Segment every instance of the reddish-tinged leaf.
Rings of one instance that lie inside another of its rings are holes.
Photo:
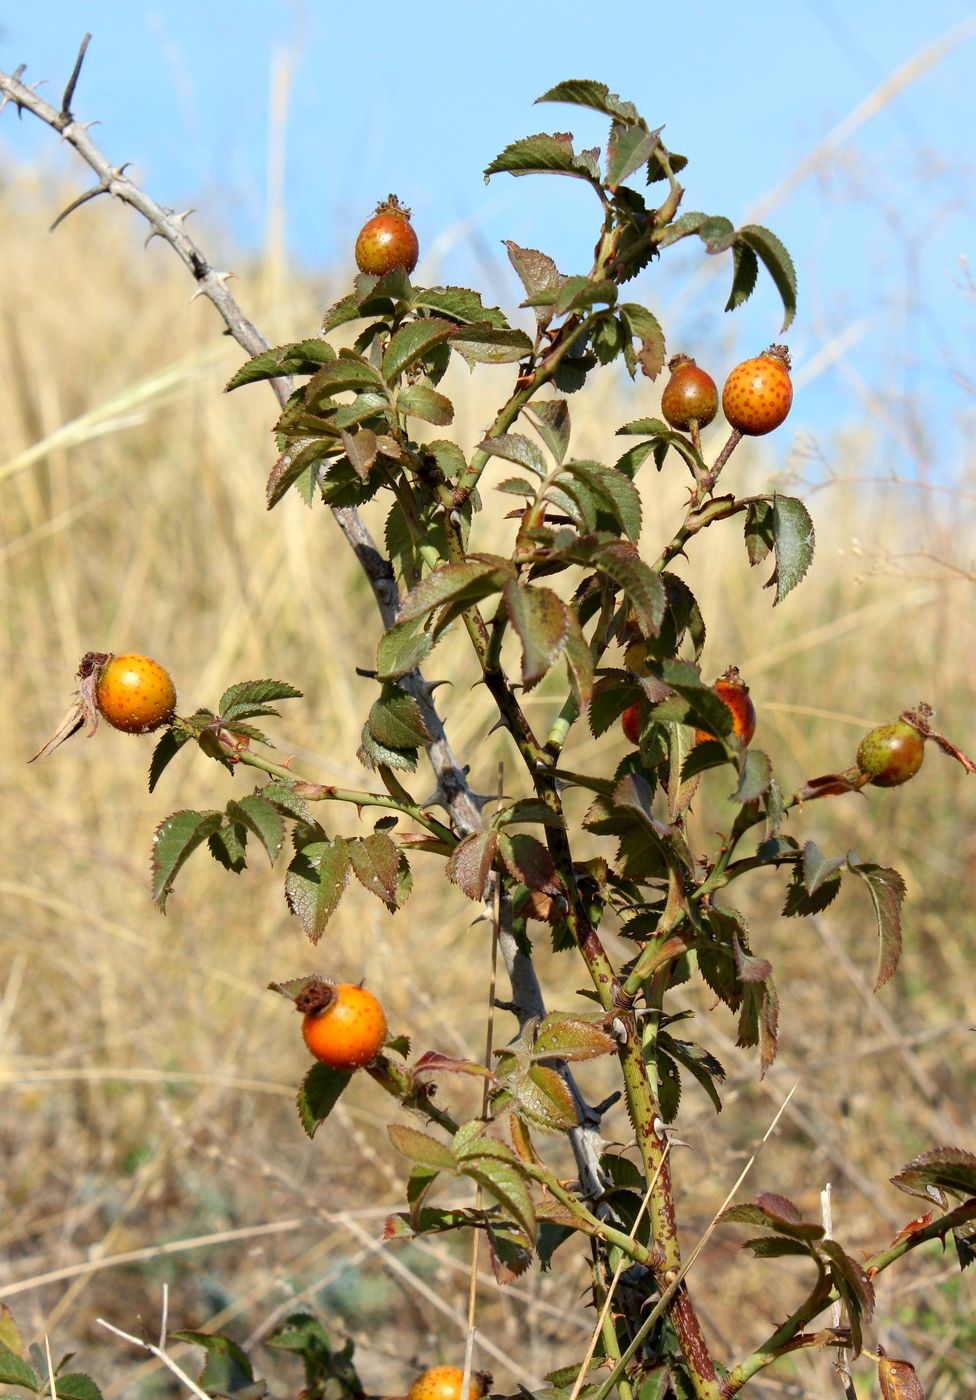
[[[456,1173],[456,1163],[451,1149],[440,1141],[406,1124],[393,1123],[387,1125],[387,1131],[394,1148],[411,1161],[427,1169]]]
[[[503,598],[509,620],[522,645],[522,681],[526,690],[533,688],[549,671],[565,645],[569,629],[569,614],[566,604],[549,588],[525,586],[511,577],[504,585]]]
[[[878,1347],[878,1377],[882,1400],[925,1400],[925,1394],[913,1365],[907,1361],[887,1357],[883,1347]]]
[[[526,1235],[520,1229],[493,1224],[488,1226],[486,1231],[489,1245],[491,1267],[497,1282],[502,1285],[512,1282],[526,1272],[533,1260],[533,1248]]]
[[[471,900],[483,900],[498,844],[498,833],[489,829],[464,838],[455,848],[448,860],[445,873]]]
[[[742,1223],[761,1226],[792,1239],[814,1241],[822,1240],[824,1233],[823,1225],[804,1221],[796,1205],[786,1197],[775,1193],[761,1193],[754,1202],[734,1205],[721,1212],[718,1218],[721,1223]]]
[[[963,1197],[976,1197],[976,1155],[954,1146],[939,1146],[916,1157],[889,1180],[900,1189],[926,1200],[936,1200],[944,1207],[946,1203],[945,1190]]]
[[[880,941],[879,963],[875,985],[875,991],[879,990],[895,971],[900,957],[902,946],[901,906],[907,890],[904,881],[896,870],[871,864],[861,864],[849,858],[848,863],[850,870],[866,881],[876,911]]]
[[[512,576],[513,568],[510,562],[497,556],[482,554],[471,554],[461,563],[444,565],[423,579],[405,599],[399,614],[398,625],[424,617],[438,608],[446,605],[450,616],[492,594],[500,591],[508,578]]]
[[[546,847],[534,837],[523,833],[514,834],[504,831],[498,834],[498,852],[512,877],[535,891],[552,896],[562,894],[562,888],[557,877],[552,857]]]
[[[355,435],[342,429],[340,434],[347,458],[359,478],[365,479],[376,460],[377,452],[377,443],[376,434],[368,428],[361,428]]]
[[[347,846],[353,871],[363,887],[389,905],[397,901],[401,859],[400,853],[389,836],[381,831],[367,837],[349,840]]]
[[[479,1063],[447,1056],[435,1051],[428,1051],[412,1067],[412,1077],[415,1082],[421,1081],[432,1075],[439,1073],[461,1073],[477,1077],[492,1078],[491,1071]]]

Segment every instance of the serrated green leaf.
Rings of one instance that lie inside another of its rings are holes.
[[[812,895],[808,893],[804,883],[802,871],[795,866],[782,912],[785,917],[802,917],[821,912],[831,904],[839,891],[841,883],[840,875],[836,874],[825,877]]]
[[[370,734],[379,745],[393,749],[408,749],[427,746],[432,740],[417,699],[394,685],[384,685],[380,696],[371,708],[367,722]]]
[[[507,172],[515,176],[539,173],[554,173],[584,179],[595,184],[599,184],[599,170],[596,164],[595,152],[574,152],[572,137],[564,133],[549,134],[541,133],[520,139],[506,147],[484,170],[486,184],[493,174]]]
[[[360,479],[365,480],[375,463],[377,455],[377,436],[371,429],[363,427],[354,434],[344,429],[340,429],[340,436],[345,452],[345,458]]]
[[[812,520],[805,506],[799,499],[782,496],[777,493],[773,498],[773,513],[772,528],[776,562],[774,573],[767,586],[777,586],[773,606],[780,603],[804,577],[814,557],[815,533]]]
[[[526,479],[518,477],[510,477],[496,484],[494,489],[499,492],[525,498],[534,498],[536,491],[535,486]]]
[[[744,242],[740,240],[733,247],[733,279],[729,299],[724,310],[733,311],[751,296],[756,284],[758,273],[758,260],[753,250]]]
[[[0,1384],[13,1385],[38,1394],[45,1390],[47,1383],[28,1361],[16,1355],[4,1346],[0,1345]]]
[[[697,1044],[675,1039],[665,1032],[660,1032],[659,1041],[669,1052],[679,1064],[691,1074],[706,1092],[716,1111],[721,1112],[722,1102],[716,1086],[716,1081],[723,1082],[726,1076],[723,1067],[716,1057]]]
[[[714,255],[728,250],[735,242],[737,235],[732,222],[723,216],[708,216],[702,222],[697,231],[709,254]]]
[[[652,637],[658,633],[663,618],[666,602],[665,590],[658,574],[654,573],[641,559],[633,545],[622,541],[602,549],[595,561],[598,570],[622,588],[633,608],[637,624],[642,634]]]
[[[523,248],[511,241],[506,240],[504,244],[511,262],[529,298],[534,298],[543,293],[557,294],[564,280],[554,262],[548,255],[533,249]],[[545,329],[553,318],[552,308],[537,303],[534,307],[537,323],[540,329]]]
[[[613,122],[607,148],[606,184],[612,191],[649,160],[659,143],[659,133],[647,131],[636,125]]]
[[[566,642],[569,628],[569,610],[564,602],[550,589],[525,585],[510,577],[503,587],[502,598],[511,626],[518,636],[522,646],[521,679],[526,690],[530,690],[546,675],[561,653]]]
[[[437,426],[442,426],[452,423],[454,416],[454,407],[450,399],[426,385],[414,384],[401,389],[397,397],[397,408],[401,413],[418,418]]]
[[[772,765],[767,755],[760,750],[748,749],[744,756],[741,767],[738,786],[730,799],[741,804],[755,800],[768,790],[772,777]]]
[[[350,859],[346,841],[340,836],[332,840],[312,841],[295,854],[289,866],[285,882],[285,895],[289,907],[299,920],[310,941],[317,943],[340,902],[348,881]]]
[[[152,859],[152,891],[154,902],[164,911],[176,877],[191,853],[222,825],[223,813],[213,810],[198,811],[182,810],[171,815],[158,826],[154,835]]]
[[[503,1154],[495,1151],[469,1152],[457,1163],[461,1172],[482,1186],[516,1222],[525,1233],[530,1243],[534,1243],[536,1235],[536,1216],[531,1194],[517,1159],[510,1149],[505,1149]],[[504,1144],[483,1138],[482,1143],[493,1149],[504,1148]]]
[[[641,527],[642,507],[640,494],[627,476],[613,468],[595,461],[569,461],[562,471],[583,482],[599,499],[628,537],[635,542],[639,536]]]
[[[511,433],[483,439],[478,445],[479,450],[526,468],[541,478],[546,477],[546,463],[539,448],[528,438],[520,434]]]
[[[407,323],[393,336],[383,356],[382,369],[384,378],[390,383],[405,371],[421,360],[438,345],[448,340],[456,328],[453,322],[437,317]]]
[[[103,1400],[103,1392],[91,1377],[83,1373],[58,1373],[56,1377],[56,1389],[59,1400]]]
[[[353,871],[362,886],[389,906],[397,901],[401,862],[400,853],[392,840],[382,831],[363,838],[350,839],[347,844]]]
[[[447,614],[441,621],[439,629],[462,610],[501,590],[507,578],[512,577],[513,567],[509,561],[494,555],[474,554],[468,556],[463,562],[448,564],[436,569],[416,586],[402,603],[398,625],[425,617],[437,609],[444,608]]]
[[[661,156],[660,144],[658,149],[652,154],[648,162],[647,179],[647,184],[650,185],[667,178],[667,171]],[[688,158],[675,152],[667,152],[667,159],[672,175],[676,175],[688,165]]]
[[[503,312],[497,307],[484,307],[479,292],[461,287],[450,286],[416,290],[412,299],[414,307],[433,311],[463,323],[484,323],[499,329],[509,329],[509,323]]]
[[[322,462],[337,455],[340,449],[338,441],[323,436],[311,439],[300,439],[290,443],[286,451],[281,454],[272,468],[265,486],[266,507],[270,510],[281,500],[290,488],[298,483],[310,472],[314,475]]]
[[[658,238],[658,246],[662,248],[674,243],[690,235],[697,234],[708,217],[705,213],[697,211],[690,211],[672,221]]]
[[[613,305],[617,299],[617,284],[611,281],[595,281],[583,276],[573,276],[566,278],[556,298],[554,309],[556,315],[564,315],[573,311],[584,310],[598,304]]]
[[[717,1218],[719,1223],[743,1223],[761,1226],[798,1241],[822,1241],[825,1229],[818,1223],[805,1221],[795,1204],[786,1197],[773,1193],[764,1192],[753,1202],[734,1205],[720,1212]]]
[[[304,800],[295,793],[291,786],[279,779],[265,785],[260,791],[260,796],[274,805],[276,809],[284,815],[306,824],[313,824],[311,812]]]
[[[457,1165],[451,1148],[427,1134],[407,1125],[395,1123],[387,1124],[387,1133],[394,1148],[407,1159],[423,1167],[437,1171],[446,1171],[454,1175],[457,1171]]]
[[[532,342],[523,331],[516,329],[500,329],[483,323],[456,328],[450,339],[450,345],[472,368],[478,364],[499,364],[512,363],[522,359],[532,351]]]
[[[384,768],[414,772],[417,766],[418,750],[415,746],[401,748],[383,744],[372,735],[368,724],[363,727],[360,747],[356,755],[365,768],[373,770]]]
[[[360,318],[362,314],[357,298],[350,294],[333,303],[326,312],[322,322],[321,331],[323,336],[339,326]]]
[[[368,420],[379,418],[385,422],[379,426],[385,426],[389,424],[392,412],[388,398],[378,391],[370,390],[356,395],[352,403],[339,405],[332,418],[333,425],[339,430],[352,428]]]
[[[515,1079],[512,1086],[516,1113],[530,1125],[551,1132],[566,1132],[579,1125],[579,1115],[572,1093],[561,1074],[556,1070],[545,1065],[536,1064]]]
[[[278,809],[261,794],[255,794],[236,801],[229,801],[226,809],[228,818],[253,832],[262,843],[272,865],[280,851],[284,837],[284,828]]]
[[[536,401],[526,406],[523,411],[536,428],[558,465],[563,461],[569,444],[571,432],[569,405],[565,399],[555,398]]]
[[[240,873],[246,866],[246,830],[231,823],[223,825],[208,837],[208,847],[214,859],[225,868],[235,873]]]
[[[561,102],[582,106],[609,116],[621,123],[632,124],[642,127],[646,125],[635,106],[628,101],[623,100],[603,83],[593,80],[571,79],[560,82],[535,100],[537,104],[545,102]]]
[[[378,371],[365,359],[351,350],[343,349],[334,361],[323,366],[311,379],[305,389],[305,402],[310,407],[331,399],[335,393],[369,391],[383,392],[383,381]]]
[[[425,627],[425,617],[421,616],[411,621],[399,622],[389,629],[380,640],[377,651],[377,673],[380,681],[392,681],[412,672],[422,663],[432,649],[435,639],[433,633]]]
[[[813,896],[828,878],[833,876],[847,864],[847,856],[836,858],[826,858],[812,840],[804,844],[802,864],[803,881],[808,894]]]
[[[602,1013],[594,1013],[590,1018],[570,1013],[549,1012],[538,1024],[532,1049],[533,1055],[551,1057],[568,1061],[582,1061],[615,1052],[618,1047],[616,1040],[602,1025]]]
[[[154,749],[149,769],[148,790],[152,793],[166,768],[179,751],[192,737],[190,733],[168,726],[163,732]]]
[[[907,890],[903,879],[897,870],[867,863],[860,863],[849,856],[848,868],[867,883],[877,917],[880,946],[879,962],[874,991],[878,991],[893,974],[900,958],[902,945],[901,908]]]
[[[781,297],[785,313],[781,333],[787,330],[795,317],[797,288],[795,267],[789,253],[778,237],[762,226],[746,225],[738,231],[738,241],[744,244],[761,259],[772,279]]]
[[[620,316],[631,338],[641,343],[641,349],[636,358],[645,377],[654,380],[664,367],[666,356],[665,337],[660,324],[650,311],[636,303],[624,303],[618,307]]]
[[[744,531],[747,553],[750,565],[754,567],[766,558],[774,546],[773,519],[773,507],[765,498],[750,502],[747,508]]]
[[[928,1201],[936,1200],[945,1208],[946,1202],[944,1191],[963,1198],[976,1197],[976,1154],[954,1146],[939,1146],[915,1157],[889,1181],[899,1189]]]
[[[177,1340],[201,1347],[206,1353],[206,1363],[199,1379],[200,1387],[209,1393],[223,1397],[229,1397],[246,1390],[253,1390],[255,1377],[249,1358],[236,1343],[224,1336],[189,1330],[179,1330],[169,1334]]]
[[[221,697],[218,709],[219,716],[228,721],[244,719],[257,714],[275,714],[278,712],[264,708],[271,702],[291,698],[302,698],[302,692],[288,683],[269,679],[239,682],[227,688]]]
[[[265,350],[253,357],[234,374],[225,387],[228,392],[247,384],[271,378],[297,375],[312,374],[322,365],[336,359],[336,353],[326,341],[319,339],[310,339]]]

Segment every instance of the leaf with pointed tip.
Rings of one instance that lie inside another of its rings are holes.
[[[381,831],[366,837],[348,840],[348,850],[353,871],[362,886],[389,906],[397,901],[400,867],[400,853],[390,837]]]
[[[501,590],[507,579],[513,575],[513,567],[509,561],[498,556],[486,554],[471,554],[462,562],[443,565],[425,578],[408,595],[401,607],[398,625],[425,617],[436,609],[445,608],[445,616],[441,619],[438,631],[451,619],[466,608]]]
[[[848,864],[850,870],[866,881],[876,911],[880,941],[879,962],[874,991],[879,990],[895,971],[900,957],[902,946],[901,908],[906,892],[904,880],[896,870],[868,863],[860,863],[849,857]]]
[[[374,770],[384,767],[412,772],[416,770],[419,750],[415,747],[400,748],[384,744],[374,737],[367,722],[362,731],[360,747],[357,752],[358,759],[367,769]]]
[[[208,847],[214,859],[226,869],[239,874],[246,866],[246,843],[247,833],[246,828],[236,826],[231,822],[222,826],[208,836]]]
[[[562,894],[562,888],[557,877],[552,857],[547,847],[528,833],[514,833],[503,831],[498,834],[498,853],[512,877],[532,890],[553,896]]]
[[[508,578],[502,591],[503,602],[511,625],[518,636],[522,646],[521,679],[526,690],[531,690],[548,672],[562,651],[568,635],[569,611],[565,603],[550,589],[523,585],[514,578]]]
[[[846,1313],[850,1328],[852,1349],[855,1357],[859,1355],[862,1348],[862,1318],[869,1321],[874,1311],[875,1297],[873,1285],[861,1265],[844,1251],[836,1241],[827,1239],[820,1243],[820,1251],[829,1262],[830,1277]]]
[[[883,1348],[878,1347],[878,1377],[882,1400],[926,1400],[924,1391],[914,1366],[906,1360],[890,1358],[886,1355]]]
[[[497,328],[484,322],[468,326],[462,326],[455,329],[450,339],[450,346],[465,360],[471,369],[477,364],[499,364],[512,363],[522,359],[532,351],[532,342],[523,331],[513,328]]]
[[[599,499],[601,503],[631,540],[636,541],[640,534],[642,509],[640,494],[629,478],[615,468],[593,461],[571,461],[563,469],[564,473],[584,483]]]
[[[169,726],[164,731],[154,749],[149,769],[148,790],[152,793],[166,768],[179,751],[193,737],[189,732]]]
[[[738,230],[737,242],[745,245],[763,262],[773,281],[782,300],[785,312],[781,333],[787,330],[794,318],[796,311],[797,285],[795,268],[789,253],[778,237],[762,226],[747,225]]]
[[[0,1384],[16,1386],[39,1395],[46,1392],[46,1382],[30,1362],[16,1354],[5,1346],[0,1344]]]
[[[538,447],[530,439],[520,434],[510,433],[484,439],[478,445],[479,450],[511,462],[528,469],[541,478],[546,477],[546,464]]]
[[[553,261],[548,255],[533,249],[522,247],[507,239],[504,243],[511,262],[529,298],[535,298],[541,293],[557,294],[564,280]],[[534,309],[539,329],[546,329],[554,314],[549,306],[535,304]]]
[[[288,683],[269,679],[239,682],[227,688],[220,699],[218,712],[222,718],[228,721],[247,718],[257,714],[278,713],[265,708],[270,702],[291,698],[302,698],[302,692]]]
[[[635,303],[623,303],[618,309],[624,325],[631,338],[640,342],[641,348],[636,357],[636,364],[640,365],[643,375],[651,380],[655,380],[665,365],[666,353],[664,333],[657,319],[644,307]],[[630,375],[634,378],[635,368],[628,364]]]
[[[741,804],[755,800],[768,790],[772,779],[772,766],[769,758],[764,752],[754,749],[748,749],[743,757],[738,786],[730,799]]]
[[[569,406],[567,400],[560,398],[555,398],[536,401],[526,406],[523,411],[536,428],[552,454],[557,464],[563,462],[570,441],[571,429]]]
[[[807,841],[803,849],[803,881],[808,894],[814,895],[823,883],[846,865],[848,857],[826,858],[813,841]]]
[[[765,559],[773,548],[775,542],[773,528],[773,507],[766,499],[759,499],[748,503],[744,530],[747,553],[750,565],[754,567]]]
[[[454,1156],[449,1146],[415,1128],[403,1124],[391,1123],[386,1128],[393,1147],[409,1160],[426,1168],[450,1172],[453,1176],[457,1169]]]
[[[465,837],[453,850],[445,868],[446,876],[461,889],[469,899],[481,901],[484,897],[498,845],[498,833],[491,828]]]
[[[764,1077],[766,1071],[775,1059],[778,1041],[779,998],[771,977],[767,977],[763,982],[743,983],[742,1002],[737,1030],[737,1045],[744,1048],[758,1044],[760,1057],[760,1078]]]
[[[786,1237],[802,1241],[819,1241],[823,1239],[824,1229],[822,1224],[804,1221],[800,1212],[794,1203],[783,1195],[763,1192],[753,1202],[734,1205],[720,1212],[717,1218],[719,1223],[743,1223],[762,1226]]]
[[[371,708],[367,722],[370,735],[381,746],[399,750],[426,747],[432,740],[417,699],[397,686],[388,684],[383,686],[381,694]]]
[[[758,275],[758,260],[756,254],[746,242],[740,239],[733,245],[733,279],[731,291],[725,310],[732,311],[745,302],[751,295],[755,287]]]
[[[260,352],[249,360],[234,374],[225,387],[226,393],[246,384],[284,376],[312,374],[322,365],[336,359],[336,351],[323,339],[310,339],[277,347]]]
[[[800,1241],[779,1236],[753,1238],[743,1242],[741,1248],[750,1250],[756,1258],[778,1258],[796,1256],[803,1256],[809,1259],[813,1252],[811,1246]]]
[[[182,1329],[169,1334],[176,1340],[200,1347],[204,1350],[206,1357],[204,1369],[199,1378],[199,1386],[209,1394],[228,1398],[249,1390],[248,1400],[256,1400],[263,1391],[263,1386],[255,1391],[255,1380],[251,1362],[242,1348],[225,1336],[186,1329]]]
[[[413,307],[429,310],[463,323],[484,323],[499,329],[509,329],[509,323],[503,312],[497,307],[485,307],[482,302],[481,294],[473,290],[455,286],[416,289],[412,299]]]
[[[224,814],[215,810],[181,810],[171,815],[158,826],[154,835],[152,861],[152,890],[154,902],[164,911],[176,877],[190,854],[221,827]]]
[[[780,603],[804,577],[814,557],[815,537],[813,522],[805,506],[799,499],[782,496],[777,493],[773,497],[772,531],[776,562],[773,574],[766,586],[776,586],[774,606]]]
[[[594,281],[587,277],[578,274],[564,279],[553,304],[555,314],[562,316],[574,311],[585,310],[599,304],[612,306],[616,302],[618,289],[616,283],[606,280]],[[536,299],[530,297],[529,304]],[[549,294],[541,294],[547,298]]]
[[[314,824],[311,812],[304,800],[296,794],[291,786],[280,780],[275,780],[260,789],[260,796],[272,804],[283,815],[309,825]]]
[[[271,470],[265,488],[266,507],[270,510],[281,500],[290,488],[307,472],[317,467],[320,462],[337,455],[339,445],[331,438],[319,437],[314,439],[298,440],[290,444],[277,460]]]
[[[536,494],[536,487],[525,478],[517,477],[510,477],[496,484],[495,490],[501,493],[513,495],[524,498],[534,498]]]
[[[87,1375],[83,1373],[64,1373],[59,1371],[56,1375],[56,1393],[60,1400],[103,1400],[103,1393],[97,1384]],[[64,1365],[67,1357],[59,1364]]]
[[[453,322],[436,316],[408,323],[395,333],[383,354],[382,369],[384,377],[389,383],[421,360],[438,345],[448,340],[456,328]]]
[[[304,846],[293,858],[289,866],[285,882],[286,899],[291,912],[297,916],[310,942],[317,943],[340,902],[348,881],[350,859],[346,840],[338,836],[331,840],[314,841]]]
[[[579,1115],[571,1090],[559,1072],[543,1064],[535,1064],[525,1073],[517,1076],[512,1085],[516,1113],[531,1126],[552,1132],[567,1132],[579,1125]]]
[[[486,184],[493,174],[507,172],[517,176],[540,173],[554,173],[584,179],[594,184],[599,184],[600,177],[594,151],[575,152],[571,136],[565,133],[540,133],[517,140],[506,147],[485,169],[484,176]]]
[[[804,883],[802,870],[794,866],[782,913],[787,917],[802,917],[821,912],[830,905],[840,890],[841,878],[839,873],[827,874],[813,894],[809,894]]]
[[[313,1138],[320,1124],[326,1120],[352,1077],[352,1071],[331,1068],[323,1063],[317,1063],[307,1073],[299,1090],[297,1104],[300,1122],[308,1137]]]
[[[661,145],[648,160],[647,184],[650,185],[667,178],[667,171],[661,156]],[[667,159],[672,175],[676,175],[688,165],[688,158],[675,152],[667,152]],[[704,216],[691,215],[692,218]]]
[[[377,436],[370,428],[362,428],[354,434],[344,428],[339,431],[346,459],[360,480],[365,480],[376,461],[377,453]]]
[[[915,1195],[927,1201],[937,1200],[942,1206],[946,1205],[944,1190],[964,1198],[976,1197],[976,1154],[954,1146],[942,1146],[930,1150],[914,1158],[894,1176],[890,1178],[892,1184],[908,1194]]]
[[[523,1275],[531,1265],[533,1258],[532,1244],[520,1229],[496,1221],[486,1225],[486,1233],[492,1270],[497,1283],[504,1285],[512,1282]]]
[[[588,705],[592,694],[595,670],[591,649],[583,633],[578,617],[573,609],[568,609],[568,630],[564,650],[570,684],[577,703],[581,709]]]
[[[536,104],[544,102],[561,102],[582,106],[609,116],[619,123],[645,128],[646,124],[633,104],[622,99],[601,82],[583,79],[571,79],[560,82],[535,100]]]
[[[425,628],[425,617],[421,616],[413,620],[397,623],[386,632],[380,640],[377,651],[377,673],[380,681],[392,681],[410,673],[420,665],[431,651],[435,639],[431,631]]]
[[[662,233],[658,239],[658,246],[662,248],[674,243],[685,237],[698,233],[709,217],[700,211],[689,211],[672,222]]]
[[[383,393],[383,380],[377,369],[361,356],[350,350],[343,349],[336,360],[322,367],[307,384],[305,391],[305,402],[311,408],[326,400],[330,400],[335,393],[346,392],[375,391]]]
[[[388,426],[392,412],[390,404],[386,395],[376,390],[370,390],[356,395],[352,403],[339,405],[331,419],[337,429],[349,429],[369,420],[378,418],[385,421],[377,426]]]
[[[649,160],[659,144],[659,131],[650,132],[632,124],[625,124],[615,121],[612,125],[607,147],[607,161],[606,182],[608,187],[613,190]]]
[[[427,385],[421,384],[413,384],[401,389],[397,397],[397,407],[400,412],[423,420],[437,426],[442,426],[452,423],[454,416],[454,407],[450,399]]]
[[[692,1075],[706,1092],[716,1111],[721,1112],[722,1102],[716,1086],[716,1081],[723,1082],[726,1077],[724,1068],[717,1058],[698,1044],[674,1039],[666,1032],[660,1032],[658,1039],[678,1063]]]
[[[609,578],[622,589],[633,607],[638,627],[644,635],[653,636],[657,634],[663,618],[666,602],[665,590],[660,578],[641,558],[632,544],[621,541],[607,547],[599,553],[595,561],[598,570]]]
[[[554,1058],[570,1061],[582,1061],[615,1052],[618,1047],[615,1039],[602,1027],[603,1013],[594,1013],[590,1016],[575,1015],[571,1013],[550,1012],[539,1022],[532,1049],[533,1056]]]

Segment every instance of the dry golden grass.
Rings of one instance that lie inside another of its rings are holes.
[[[26,1334],[74,1351],[112,1395],[169,1391],[170,1382],[93,1326],[99,1314],[132,1331],[139,1313],[153,1330],[163,1280],[172,1283],[172,1325],[221,1329],[253,1342],[299,1297],[311,1300],[337,1335],[353,1334],[368,1387],[400,1392],[417,1364],[462,1354],[467,1256],[439,1238],[405,1250],[376,1247],[384,1214],[402,1205],[402,1166],[384,1136],[387,1105],[371,1082],[356,1083],[312,1145],[299,1132],[292,1099],[307,1062],[292,1014],[265,984],[312,969],[369,983],[416,1047],[481,1055],[488,967],[485,928],[435,864],[415,860],[416,892],[395,920],[355,886],[321,945],[312,951],[283,904],[280,871],[255,865],[237,879],[197,853],[181,877],[166,919],[149,904],[150,834],[160,817],[182,806],[219,805],[250,782],[184,754],[150,798],[144,781],[151,744],[103,729],[29,769],[24,762],[61,717],[79,658],[88,649],[149,651],[173,672],[184,708],[213,703],[230,681],[272,674],[306,692],[273,727],[276,741],[311,778],[364,784],[354,753],[373,688],[350,669],[371,664],[378,630],[370,596],[330,518],[289,498],[269,516],[262,505],[274,404],[266,391],[219,392],[242,358],[159,241],[143,255],[127,213],[99,201],[48,238],[41,231],[59,203],[49,181],[21,176],[0,194],[0,462],[3,611],[0,764],[4,809],[0,871],[0,1129],[4,1154],[0,1293]],[[816,923],[781,920],[778,882],[736,898],[753,922],[755,950],[774,961],[784,1009],[780,1060],[761,1084],[724,1010],[695,1023],[730,1073],[725,1112],[717,1119],[693,1086],[686,1091],[675,1170],[687,1245],[694,1244],[793,1082],[800,1086],[743,1192],[778,1189],[815,1213],[824,1181],[833,1181],[835,1229],[850,1249],[880,1247],[915,1212],[885,1179],[917,1150],[970,1136],[973,1082],[971,912],[975,896],[974,781],[934,752],[909,790],[814,804],[790,829],[827,849],[899,866],[910,887],[902,970],[878,999],[869,993],[877,946],[867,894],[851,890]],[[706,672],[737,662],[754,688],[760,734],[785,787],[850,762],[860,732],[923,697],[936,704],[942,729],[972,746],[973,580],[930,566],[868,568],[860,555],[924,550],[945,559],[971,508],[964,500],[856,484],[811,495],[821,552],[810,579],[776,612],[749,568],[734,524],[697,543],[687,570],[710,626]],[[533,1273],[503,1294],[485,1280],[478,1322],[494,1351],[479,1354],[505,1390],[583,1352],[592,1318],[578,1305],[588,1263],[570,1246],[555,1280]],[[975,1335],[951,1261],[930,1248],[880,1282],[878,1338],[895,1354],[910,1352],[941,1400],[958,1395],[959,1357]],[[775,1263],[752,1270],[729,1230],[717,1232],[694,1289],[719,1355],[730,1358],[760,1340],[800,1290]],[[515,753],[498,734],[458,636],[434,655],[450,736],[484,792],[503,758],[510,792],[520,781]],[[239,294],[272,339],[309,334],[330,291],[254,271]],[[614,424],[653,408],[653,388],[620,389],[606,379],[573,405],[576,455],[615,459]],[[684,486],[644,471],[647,553],[671,533]],[[552,957],[541,934],[538,962],[551,1005],[568,1005],[581,974],[570,956]],[[470,446],[482,432],[494,400],[456,375],[459,440]],[[830,1388],[828,1361],[806,1357],[768,1393],[820,1396]],[[695,812],[699,842],[728,820],[724,778],[708,775]],[[611,769],[624,750],[616,737],[594,741],[581,724],[566,761]],[[787,451],[787,431],[728,470],[765,482]],[[296,1374],[262,1351],[257,1362],[283,1396]],[[328,813],[336,831],[360,830],[354,810]],[[550,683],[529,701],[540,720],[557,692]],[[493,509],[481,547],[501,540],[500,511]],[[607,1136],[628,1139],[620,1110],[606,1121]],[[610,1067],[580,1076],[596,1097]],[[410,784],[419,798],[430,788],[422,771]]]

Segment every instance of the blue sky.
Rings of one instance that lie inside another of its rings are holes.
[[[571,130],[587,145],[605,139],[605,121],[575,108],[531,105],[540,92],[564,77],[596,77],[633,102],[689,160],[684,207],[769,223],[791,249],[800,275],[800,314],[789,336],[802,388],[794,418],[821,435],[858,420],[881,424],[890,466],[910,475],[933,454],[904,418],[904,396],[918,387],[944,427],[936,470],[957,472],[976,402],[961,380],[976,381],[971,363],[976,301],[959,264],[973,250],[974,15],[964,0],[934,0],[927,5],[809,0],[667,7],[621,0],[612,8],[566,0],[557,8],[502,0],[489,3],[270,4],[247,0],[189,5],[103,2],[22,6],[0,19],[0,69],[27,62],[27,79],[48,78],[50,99],[57,102],[85,28],[94,35],[74,104],[80,118],[98,117],[97,139],[114,161],[132,160],[135,174],[164,204],[215,211],[239,251],[260,248],[266,221],[270,75],[275,54],[290,64],[285,175],[288,241],[295,259],[313,273],[348,263],[355,231],[378,199],[393,189],[412,206],[430,277],[482,285],[490,298],[512,307],[519,293],[500,246],[502,238],[545,249],[567,273],[587,270],[595,235],[595,202],[582,186],[564,179],[495,177],[486,188],[481,170],[509,141],[536,130]],[[779,333],[779,303],[768,281],[736,317],[722,317],[730,269],[708,278],[697,245],[650,268],[632,288],[666,323],[672,348],[705,347],[719,358],[755,352]],[[0,152],[13,160],[56,159],[52,134],[28,117],[18,124],[8,109],[0,122]],[[878,87],[914,59],[920,71],[865,121],[848,120]],[[795,173],[839,126],[843,139],[800,180]],[[926,68],[923,53],[956,30],[956,47]]]

